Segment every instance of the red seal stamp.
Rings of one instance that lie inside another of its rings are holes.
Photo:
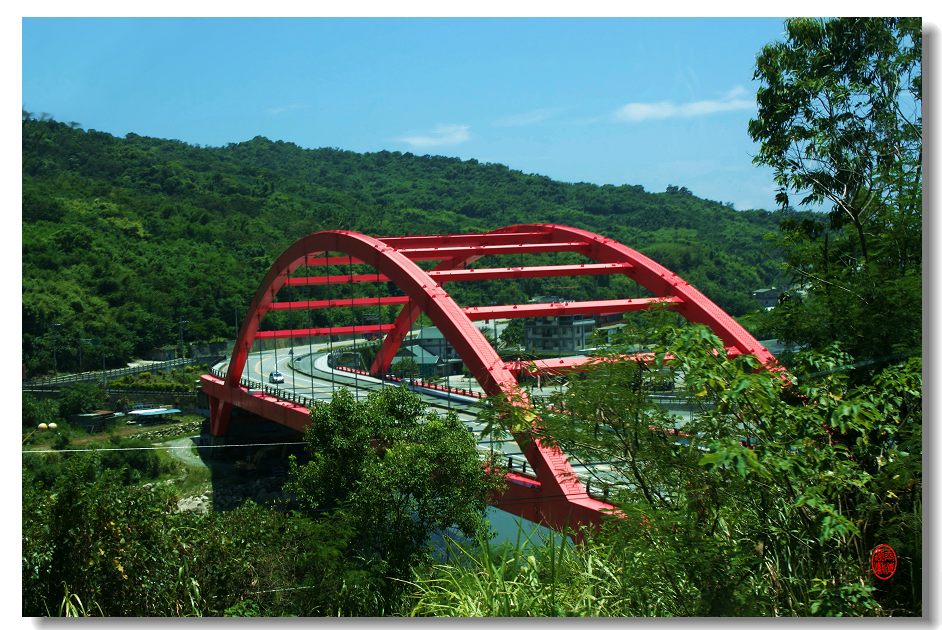
[[[871,570],[876,577],[881,580],[888,580],[894,575],[897,567],[897,555],[891,546],[885,544],[881,544],[873,549],[870,560]]]

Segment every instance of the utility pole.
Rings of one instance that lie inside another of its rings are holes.
[[[79,373],[83,372],[83,348],[86,343],[89,343],[93,340],[90,338],[79,338],[79,343],[78,347],[79,353]]]
[[[60,332],[61,324],[57,323],[52,324],[53,340],[53,353],[54,371],[54,375],[58,376],[57,355],[59,336]]]
[[[181,318],[178,322],[179,338],[179,354],[182,355],[182,358],[185,358],[185,348],[183,342],[183,328],[185,324],[190,323],[186,320]]]

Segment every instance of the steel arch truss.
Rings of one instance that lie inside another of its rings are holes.
[[[530,404],[517,382],[517,375],[527,371],[572,369],[585,360],[560,359],[528,364],[526,369],[513,362],[504,362],[472,321],[495,318],[618,313],[648,309],[656,303],[674,309],[689,321],[707,325],[722,340],[730,354],[751,354],[767,366],[775,360],[745,329],[690,284],[646,256],[614,240],[587,231],[560,225],[531,224],[510,226],[489,233],[376,238],[350,231],[325,231],[305,236],[290,246],[272,266],[259,286],[245,317],[224,380],[207,374],[202,377],[203,387],[210,401],[212,434],[225,435],[233,405],[300,430],[310,422],[306,407],[267,395],[251,392],[239,384],[251,346],[256,339],[350,333],[387,333],[370,371],[374,375],[383,376],[420,313],[425,313],[459,355],[464,364],[488,395],[505,397],[526,408]],[[532,439],[527,431],[513,434],[536,477],[509,473],[507,490],[496,502],[501,509],[556,528],[600,523],[602,515],[617,508],[590,496],[562,451]],[[622,273],[649,290],[654,298],[473,307],[461,308],[442,287],[448,282]],[[271,310],[374,306],[378,304],[402,304],[402,309],[392,324],[259,332],[260,320]],[[382,298],[359,298],[297,302],[275,302],[275,296],[284,286],[313,286],[355,282],[391,282],[405,295]],[[473,269],[466,267],[485,255],[540,253],[547,252],[576,252],[593,262],[581,264]],[[292,277],[298,267],[346,264],[369,264],[377,273]],[[416,261],[440,261],[431,271],[424,271]]]

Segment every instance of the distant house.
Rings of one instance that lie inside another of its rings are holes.
[[[770,288],[764,288],[753,291],[752,295],[759,303],[761,307],[768,310],[778,305],[782,290],[772,287]]]
[[[109,421],[115,418],[115,412],[108,410],[97,410],[92,412],[72,415],[68,419],[70,423],[79,426],[92,433],[102,430]]]
[[[423,378],[428,378],[441,375],[441,365],[439,361],[439,357],[426,351],[424,348],[417,343],[410,343],[408,344],[403,344],[391,362],[393,366],[402,361],[408,359],[413,361],[418,367],[419,373],[417,375]]]
[[[128,412],[129,424],[134,423],[145,424],[150,423],[163,422],[168,420],[170,416],[182,413],[180,409],[164,407],[141,409],[136,409]]]
[[[176,358],[177,354],[177,350],[175,346],[164,346],[152,350],[146,354],[145,359],[153,361],[167,361]]]
[[[445,338],[437,327],[425,327],[412,334],[410,338],[413,344],[417,345],[428,355],[435,356],[440,376],[460,374],[463,361],[454,348]],[[423,365],[419,359],[415,359],[418,364]]]

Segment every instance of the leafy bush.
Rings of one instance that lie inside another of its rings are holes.
[[[672,604],[658,613],[676,615],[921,615],[921,362],[917,357],[882,371],[871,384],[853,385],[853,359],[836,349],[799,354],[792,374],[761,369],[751,355],[727,361],[721,341],[702,326],[664,329],[653,367],[637,362],[603,363],[588,368],[587,378],[574,380],[568,392],[540,413],[546,427],[545,440],[557,440],[569,453],[610,462],[628,483],[613,490],[613,498],[628,518],[612,520],[602,539],[607,544],[634,551],[627,561],[629,572],[637,577],[630,590]],[[685,425],[649,399],[655,383],[665,369],[682,384],[694,413]],[[898,552],[901,569],[892,581],[884,584],[869,573],[869,551],[884,541]]]
[[[59,402],[59,411],[63,419],[73,415],[87,413],[99,409],[105,408],[107,401],[107,395],[100,385],[89,383],[76,383],[62,390]]]
[[[22,397],[22,426],[25,428],[35,428],[41,423],[58,422],[60,418],[59,403],[53,399],[39,399],[33,395],[27,392],[23,392]]]

